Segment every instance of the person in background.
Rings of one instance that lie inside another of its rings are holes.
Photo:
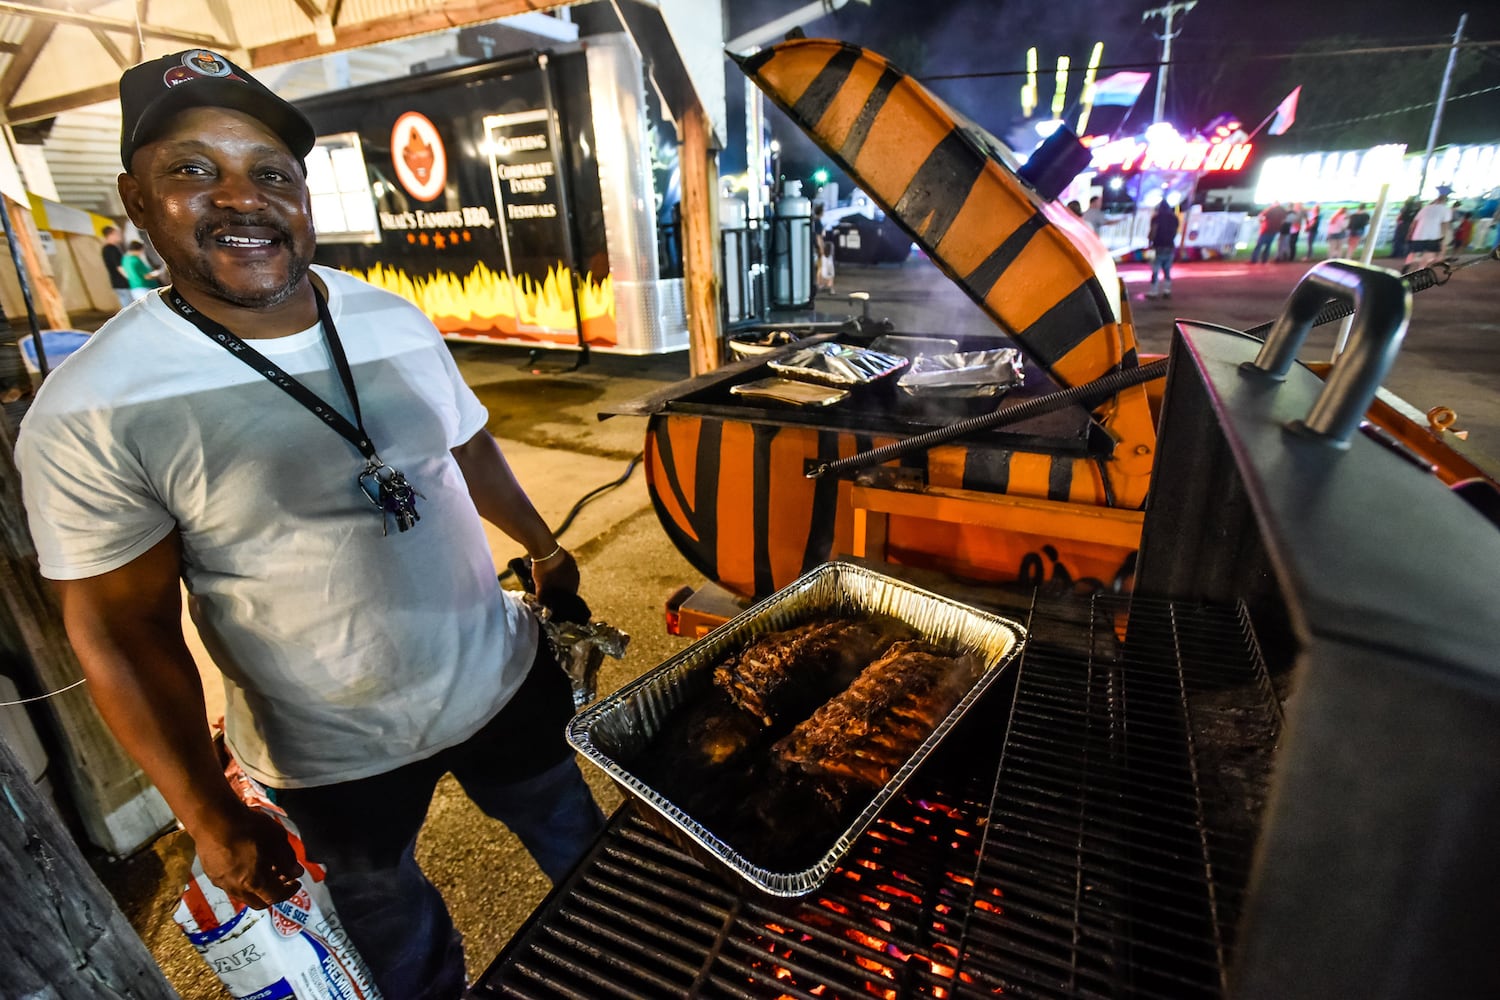
[[[1102,196],[1095,196],[1090,199],[1088,208],[1083,211],[1082,217],[1089,225],[1096,235],[1101,235],[1104,227],[1116,224],[1119,220],[1109,219],[1102,208]]]
[[[1414,219],[1422,206],[1419,198],[1413,196],[1406,199],[1398,213],[1395,225],[1391,258],[1404,258],[1408,252],[1410,230]]]
[[[1409,252],[1402,269],[1403,273],[1423,267],[1441,258],[1446,244],[1450,238],[1452,228],[1453,210],[1448,201],[1448,188],[1440,187],[1436,198],[1418,212],[1413,221],[1410,234]]]
[[[1164,198],[1157,206],[1150,223],[1149,238],[1153,252],[1151,288],[1145,296],[1150,299],[1171,297],[1171,267],[1175,258],[1176,240],[1179,229],[1179,221],[1172,207]]]
[[[1259,215],[1260,229],[1259,236],[1250,258],[1251,263],[1266,263],[1270,261],[1271,255],[1286,217],[1287,211],[1279,202],[1274,202]]]
[[[1346,207],[1341,206],[1335,210],[1328,223],[1327,234],[1327,258],[1343,257],[1347,256],[1348,222],[1349,214]]]
[[[143,298],[153,289],[160,287],[159,272],[151,267],[144,254],[144,244],[137,240],[130,243],[122,262],[122,268],[128,280],[129,292],[133,301]]]
[[[102,230],[104,244],[101,251],[102,259],[112,287],[121,308],[129,305],[133,300],[130,281],[123,266],[124,252],[122,231],[111,224]]]
[[[1321,218],[1320,206],[1316,203],[1310,203],[1306,209],[1303,230],[1306,241],[1306,251],[1304,260],[1310,261],[1313,256],[1315,243],[1318,235]]]
[[[832,292],[834,288],[835,266],[832,243],[826,235],[823,218],[825,208],[823,202],[814,202],[812,225],[811,223],[814,263],[814,290]]]
[[[1366,231],[1370,223],[1370,217],[1367,204],[1361,203],[1354,212],[1349,215],[1348,222],[1348,244],[1346,256],[1352,259],[1358,259],[1360,246],[1366,235]]]
[[[1282,224],[1277,250],[1277,262],[1286,262],[1294,259],[1296,254],[1296,247],[1301,226],[1301,203],[1294,203],[1288,210]]]
[[[17,436],[16,461],[42,574],[56,584],[64,624],[101,715],[180,819],[209,878],[232,897],[261,910],[297,894],[302,866],[280,824],[241,801],[225,778],[205,714],[203,683],[183,634],[182,587],[191,595],[192,619],[223,678],[228,751],[298,827],[309,861],[326,867],[326,885],[346,931],[387,1000],[457,1000],[467,988],[462,944],[440,894],[415,862],[415,844],[439,780],[450,772],[481,811],[507,824],[554,882],[578,863],[604,824],[563,732],[574,711],[572,691],[530,607],[499,585],[484,519],[526,550],[539,600],[556,614],[581,614],[578,566],[531,503],[486,427],[488,412],[463,380],[438,330],[413,304],[336,269],[312,265],[316,242],[304,163],[317,135],[304,115],[220,54],[197,48],[138,64],[121,75],[121,199],[134,225],[150,234],[174,281],[115,316],[41,386]]]
[[[1451,250],[1456,253],[1467,248],[1471,238],[1474,226],[1472,211],[1460,210],[1459,204],[1455,203],[1454,208],[1457,222],[1454,228]]]

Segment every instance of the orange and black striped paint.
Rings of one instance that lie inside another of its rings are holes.
[[[730,590],[748,596],[765,597],[831,557],[852,552],[854,529],[850,482],[829,477],[809,480],[804,474],[807,461],[825,462],[892,442],[890,437],[859,432],[666,412],[651,417],[645,453],[648,486],[659,519],[671,540],[696,569]],[[1088,507],[1104,505],[1109,495],[1100,460],[1080,455],[965,446],[945,446],[901,460],[930,486],[1026,497]],[[890,548],[909,563],[967,567],[975,577],[1014,579],[1026,554],[1041,547],[1049,539],[1029,539],[1020,550],[990,530],[935,525],[910,518],[892,518]],[[1129,538],[1121,552],[1114,549],[1069,566],[1074,575],[1111,575],[1135,543]]]
[[[934,261],[1064,386],[1080,384],[1137,363],[1134,333],[1117,319],[1114,301],[1096,269],[1102,249],[1064,208],[1043,200],[994,156],[928,92],[881,57],[853,45],[818,38],[787,41],[739,60],[742,69],[895,219],[902,224]]]

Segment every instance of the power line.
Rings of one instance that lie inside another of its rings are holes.
[[[1397,109],[1326,123],[1310,124],[1299,124],[1299,131],[1310,131],[1333,128],[1361,122],[1400,115],[1437,106],[1437,100],[1411,105]],[[1466,98],[1500,91],[1500,85],[1489,87],[1450,96],[1446,99],[1449,103]]]
[[[1120,63],[1098,67],[1098,73],[1135,69],[1153,69],[1169,65],[1175,68],[1188,65],[1220,65],[1226,63],[1322,58],[1444,50],[1454,48],[1450,41],[1431,44],[1370,47],[1358,49],[1315,51],[1238,56],[1227,58],[1186,60],[1180,59]],[[1003,77],[1026,76],[1027,70],[1003,70],[950,74],[921,75],[915,78],[922,82]],[[1500,48],[1500,40],[1462,42],[1458,48],[1483,50]]]

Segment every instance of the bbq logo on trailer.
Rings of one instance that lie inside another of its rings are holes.
[[[183,54],[180,66],[171,67],[164,75],[164,82],[169,88],[194,79],[207,78],[238,80],[244,79],[234,73],[232,65],[223,57],[209,50],[197,49]]]
[[[402,186],[412,197],[420,201],[432,201],[444,191],[446,180],[446,154],[443,142],[434,124],[425,116],[416,112],[406,112],[397,118],[391,133],[392,161],[396,175]]]

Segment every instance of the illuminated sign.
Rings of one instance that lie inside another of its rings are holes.
[[[1400,200],[1414,194],[1426,199],[1435,196],[1438,185],[1450,186],[1455,197],[1478,197],[1491,189],[1500,166],[1500,145],[1451,146],[1435,151],[1428,166],[1424,190],[1417,190],[1422,174],[1422,153],[1407,154],[1405,145],[1388,144],[1361,151],[1319,152],[1266,158],[1254,193],[1257,204],[1275,201],[1376,201],[1383,185],[1389,184],[1388,199]]]
[[[1168,137],[1160,140],[1129,138],[1103,142],[1092,148],[1092,166],[1097,170],[1115,168],[1127,172],[1146,170],[1200,171],[1238,171],[1243,169],[1253,149],[1251,142],[1225,142]]]

